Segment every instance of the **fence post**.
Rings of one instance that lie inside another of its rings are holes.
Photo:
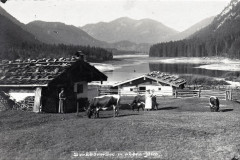
[[[200,99],[201,95],[201,89],[199,89],[198,96]]]
[[[232,89],[230,89],[230,100],[232,100]]]
[[[78,117],[79,113],[79,103],[77,101],[77,113],[76,113]]]
[[[227,93],[228,91],[226,89],[225,94],[225,100],[229,100],[227,98]]]
[[[177,90],[175,90],[175,98],[177,98]]]
[[[228,90],[226,90],[225,100],[226,98],[226,100],[230,100],[230,91]]]

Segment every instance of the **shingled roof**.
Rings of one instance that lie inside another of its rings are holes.
[[[175,76],[173,75],[168,74],[159,72],[160,71],[154,71],[145,75],[147,76],[145,77],[148,77],[164,83],[166,83],[177,87],[181,85],[181,84],[185,84],[186,82],[186,80]]]
[[[3,60],[1,64],[0,65],[0,86],[47,86],[50,82],[70,68],[75,64],[80,62],[82,67],[83,65],[86,70],[86,68],[92,71],[98,78],[95,79],[96,81],[101,80],[107,80],[107,77],[93,66],[92,66],[88,63],[78,59],[74,57],[70,58],[49,59],[45,59],[31,60],[32,59],[25,60],[21,60],[9,61]]]
[[[171,85],[176,87],[180,87],[179,86],[186,83],[186,80],[166,73],[163,73],[158,71],[154,71],[143,75],[139,77],[134,78],[129,80],[118,83],[112,86],[114,87],[125,84],[138,79],[143,78],[148,78],[156,81],[159,82]]]

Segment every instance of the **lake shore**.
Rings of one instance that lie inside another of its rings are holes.
[[[188,74],[197,75],[206,72],[210,72],[215,73],[215,71],[224,72],[240,71],[240,60],[236,59],[232,59],[221,57],[175,57],[177,58],[171,57],[148,57],[148,55],[118,55],[114,56],[114,60],[103,62],[105,63],[92,63],[96,68],[103,72],[109,77],[107,83],[115,83],[136,77],[148,73],[150,69],[149,67],[156,66],[156,69],[161,69],[157,64],[164,64],[160,66],[164,68],[167,72],[166,66],[170,67],[175,66],[176,70],[181,71],[181,73],[171,73],[179,75],[184,74]],[[206,76],[212,77],[223,80],[224,78],[220,75],[215,74],[211,75],[201,75]],[[235,82],[227,81],[233,86],[240,86],[240,82]],[[186,70],[187,72],[182,72],[185,70],[183,66],[185,63],[187,68],[187,66],[192,67],[192,69]],[[193,72],[189,72],[188,70],[197,70]],[[181,63],[181,66],[176,65]]]
[[[240,60],[238,59],[231,59],[223,57],[175,57],[177,58],[169,57],[148,57],[148,55],[116,55],[118,56],[114,56],[114,59],[118,61],[107,61],[104,63],[92,63],[96,68],[103,72],[106,71],[111,71],[122,67],[127,66],[143,63],[159,63],[157,62],[166,63],[173,63],[171,64],[178,63],[185,63],[198,64],[202,64],[196,68],[201,68],[211,70],[235,71],[240,71]]]
[[[184,63],[199,64],[203,64],[200,66],[196,68],[201,68],[211,70],[216,70],[233,71],[240,71],[240,60],[238,59],[231,59],[223,57],[179,57],[177,58],[169,58],[161,60],[156,60],[156,61],[164,63]]]

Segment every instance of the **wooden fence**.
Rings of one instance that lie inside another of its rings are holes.
[[[201,90],[200,97],[203,98],[209,98],[211,96],[215,96],[222,100],[229,100],[229,94],[228,90]]]
[[[118,91],[118,89],[99,89],[98,91],[100,96],[103,95],[115,94],[119,94]]]
[[[175,90],[174,96],[176,97],[174,98],[183,97],[200,97],[201,90]]]
[[[229,96],[228,100],[231,100],[240,102],[240,90],[239,89],[235,89],[233,90],[228,90],[228,98]]]
[[[155,95],[159,97],[173,97],[178,98],[191,97],[208,98],[211,96],[215,96],[222,100],[227,100],[240,101],[240,90],[222,90],[224,89],[218,90],[219,89],[211,90],[195,90],[183,89],[181,90],[175,90],[174,92],[164,93],[163,95],[163,92],[155,92]],[[136,96],[137,94],[137,92],[129,91],[122,91],[120,92],[116,89],[100,89],[99,91],[99,95],[118,94],[124,96]],[[143,95],[145,94],[145,91],[140,91],[139,93]]]

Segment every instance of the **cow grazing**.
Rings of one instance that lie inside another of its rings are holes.
[[[117,117],[119,113],[119,109],[120,97],[119,95],[102,95],[104,96],[94,97],[90,103],[88,108],[87,111],[88,118],[91,118],[92,115],[95,114],[95,118],[99,118],[99,111],[101,110],[105,110],[111,107],[113,107],[114,114],[114,118],[116,115]]]
[[[219,110],[219,99],[216,97],[215,96],[211,96],[209,101],[210,107],[211,112],[218,112]]]
[[[139,95],[138,95],[134,97],[133,101],[129,104],[133,111],[134,111],[134,110],[136,107],[139,113],[139,109],[142,108],[143,111],[145,107],[145,96]]]

